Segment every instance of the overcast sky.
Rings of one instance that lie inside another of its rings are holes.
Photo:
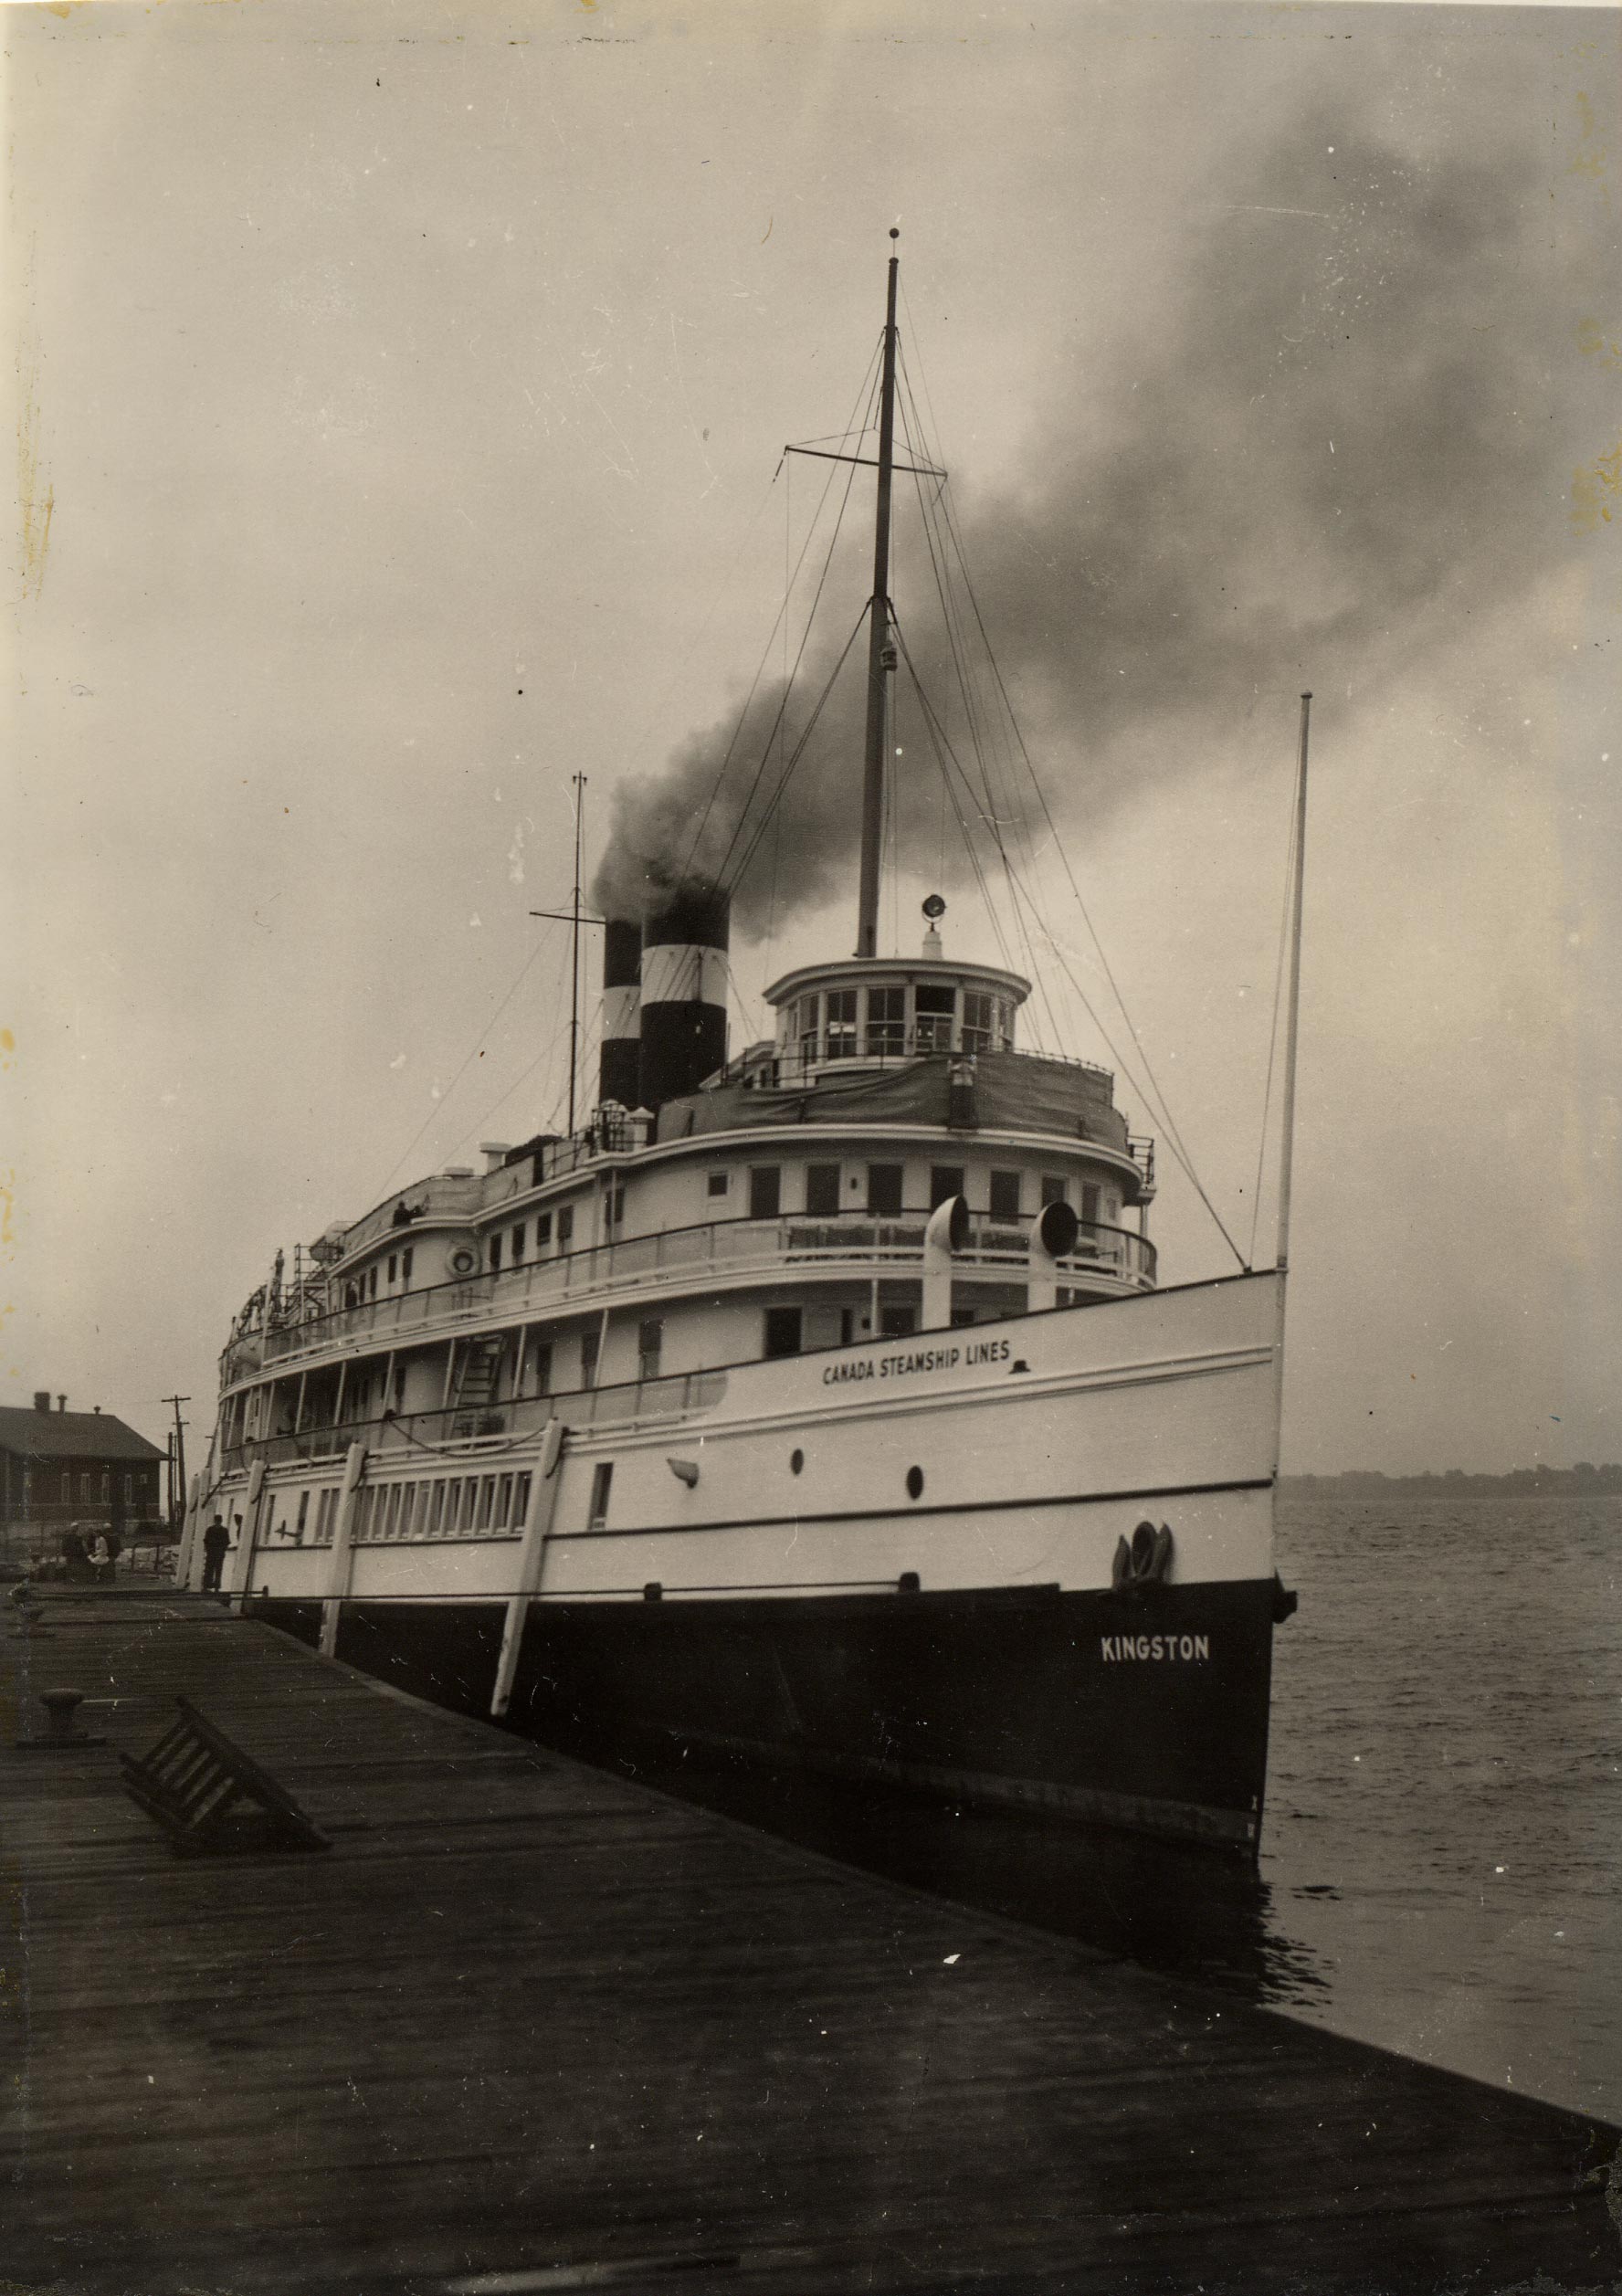
[[[7,1163],[15,1164],[3,1399],[50,1385],[163,1438],[164,1393],[189,1393],[194,1443],[209,1424],[216,1350],[272,1257],[422,1173],[558,1120],[564,935],[528,916],[568,893],[572,773],[586,774],[588,869],[622,778],[656,775],[728,716],[764,652],[815,486],[779,449],[843,427],[879,331],[889,226],[901,226],[909,372],[927,388],[991,631],[1080,882],[1202,1179],[1242,1246],[1249,1236],[1298,700],[1315,705],[1286,1465],[1401,1470],[1622,1459],[1622,1173],[1618,1170],[1616,642],[1621,597],[1617,12],[1247,6],[655,5],[171,5],[5,10],[8,283],[22,494],[13,548]],[[855,883],[779,853],[781,898],[732,958],[753,1034],[767,978],[852,943]],[[1233,1264],[1170,1164],[1153,1225],[1170,1281]],[[1046,862],[1048,926],[1084,985],[1102,993],[1074,901]],[[1052,964],[1046,971],[1069,1051],[1111,1059]],[[953,880],[947,947],[989,954],[989,926]],[[901,853],[901,945],[939,855]],[[826,758],[806,785],[838,796],[847,762]],[[1160,1127],[1123,1076],[1134,1130]]]

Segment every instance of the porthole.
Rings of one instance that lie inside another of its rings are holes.
[[[915,1501],[921,1497],[924,1487],[924,1475],[921,1467],[914,1465],[909,1469],[906,1478],[906,1488],[910,1498]]]
[[[790,1461],[791,1472],[797,1476],[803,1469],[805,1461],[803,1450],[797,1448],[791,1453]]]

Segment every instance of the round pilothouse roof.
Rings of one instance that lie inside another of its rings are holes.
[[[798,967],[767,986],[764,992],[765,1002],[776,1008],[803,992],[829,985],[936,983],[991,990],[1011,999],[1016,1005],[1023,1003],[1030,994],[1031,982],[1010,971],[985,964],[922,956],[915,958],[848,958]]]

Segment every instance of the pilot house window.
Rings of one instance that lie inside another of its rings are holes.
[[[827,992],[827,1054],[829,1060],[854,1058],[857,1051],[857,991],[851,990]]]
[[[868,993],[868,1022],[866,1049],[869,1057],[900,1056],[904,1050],[905,1027],[905,989],[900,986],[870,988]]]
[[[916,1045],[920,1052],[945,1052],[951,1050],[955,994],[952,986],[922,985],[915,990]]]

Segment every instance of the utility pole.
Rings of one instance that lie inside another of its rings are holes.
[[[188,1396],[175,1396],[161,1399],[174,1406],[175,1419],[170,1480],[170,1513],[172,1529],[177,1527],[183,1510],[185,1487],[184,1434],[184,1423],[180,1417],[180,1406],[192,1400]]]

